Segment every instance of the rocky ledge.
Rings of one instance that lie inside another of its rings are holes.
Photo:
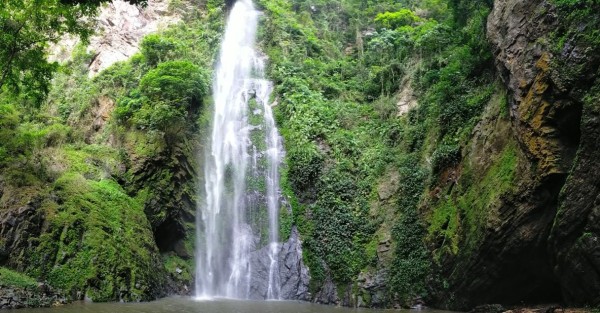
[[[6,286],[0,285],[0,309],[13,309],[26,308],[47,307],[63,305],[70,302],[67,297],[60,292],[53,289],[44,284],[40,284],[36,287],[32,288],[23,288]]]

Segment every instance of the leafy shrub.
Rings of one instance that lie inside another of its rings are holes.
[[[49,126],[45,129],[45,147],[57,146],[66,143],[71,132],[72,131],[70,127],[59,123],[56,123]]]
[[[177,43],[171,38],[169,38],[160,34],[151,34],[144,37],[140,45],[141,47],[141,52],[145,59],[146,63],[153,67],[164,61],[173,59],[175,52],[177,48]]]
[[[426,279],[429,274],[430,269],[429,252],[426,247],[423,240],[426,234],[425,228],[417,213],[417,207],[423,193],[424,183],[427,173],[419,167],[418,162],[414,155],[409,155],[400,162],[400,173],[402,183],[400,187],[400,200],[397,205],[401,217],[392,229],[392,238],[396,245],[390,271],[390,290],[395,298],[405,304],[409,304],[413,297],[426,295]]]
[[[170,61],[159,64],[156,69],[150,71],[141,78],[140,85],[141,93],[151,101],[163,102],[167,104],[188,109],[199,102],[208,92],[209,80],[209,73],[188,61]]]
[[[141,78],[138,88],[134,88],[126,95],[122,96],[119,100],[115,115],[117,119],[123,122],[130,120],[139,128],[168,133],[175,133],[185,125],[185,121],[190,112],[198,110],[202,99],[208,93],[209,76],[207,72],[188,61],[170,61],[159,64],[156,68],[149,71]]]
[[[408,26],[413,24],[421,20],[414,12],[408,9],[402,9],[396,12],[389,12],[381,13],[376,16],[375,20],[381,27],[389,29],[395,29],[404,26]]]
[[[314,148],[306,147],[299,147],[296,149],[292,149],[287,153],[288,174],[288,178],[292,187],[297,193],[302,200],[308,200],[313,198],[312,191],[320,175],[323,161],[323,159]]]
[[[158,102],[152,105],[145,105],[134,114],[132,120],[134,124],[143,129],[163,131],[166,131],[173,128],[182,128],[181,124],[185,122],[186,112],[180,108],[174,107],[168,104],[162,102]]]
[[[441,170],[447,167],[452,166],[459,162],[461,155],[461,151],[460,146],[456,145],[441,145],[433,152],[431,161],[432,165],[432,172],[435,174]]]

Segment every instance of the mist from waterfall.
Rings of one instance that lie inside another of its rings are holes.
[[[278,243],[279,189],[279,166],[283,151],[279,134],[274,122],[269,99],[273,85],[264,78],[265,58],[255,49],[256,31],[260,12],[255,9],[251,0],[238,0],[230,12],[215,74],[213,89],[214,108],[211,136],[204,155],[204,190],[199,192],[199,201],[197,219],[196,283],[195,292],[198,299],[220,297],[243,299],[249,298],[256,270],[252,268],[251,255],[259,250],[267,249],[267,259],[262,262],[268,265],[268,289],[262,297],[269,299],[278,299],[280,287],[278,271],[278,254],[280,247]]]

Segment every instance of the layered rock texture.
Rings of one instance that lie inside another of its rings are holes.
[[[479,157],[490,158],[495,148],[513,140],[517,141],[518,157],[517,174],[513,189],[502,196],[501,201],[489,208],[481,238],[475,249],[465,251],[443,265],[444,271],[450,278],[450,292],[436,300],[453,308],[466,309],[481,303],[562,302],[572,305],[598,305],[600,301],[599,258],[600,244],[597,223],[599,211],[597,167],[593,165],[598,149],[598,117],[597,78],[599,61],[597,44],[580,39],[586,32],[591,32],[597,22],[594,18],[574,19],[564,7],[557,6],[555,2],[538,0],[524,1],[497,0],[489,17],[487,32],[494,53],[497,70],[508,91],[509,118],[482,119],[474,136],[473,148],[485,151]],[[472,150],[466,152],[466,162],[476,161]]]

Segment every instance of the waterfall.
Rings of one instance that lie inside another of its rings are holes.
[[[204,155],[204,190],[200,194],[197,217],[196,286],[196,298],[208,298],[221,297],[247,299],[257,279],[266,280],[267,290],[261,297],[267,299],[278,299],[280,290],[278,267],[278,255],[280,248],[278,241],[279,183],[279,166],[283,151],[279,134],[275,125],[269,99],[273,85],[264,78],[265,58],[255,49],[256,31],[260,13],[255,9],[251,0],[238,0],[230,12],[215,74],[213,86],[214,109],[210,141]],[[268,274],[252,268],[257,255],[262,255],[261,264],[268,264]],[[264,278],[254,277],[260,273]],[[266,253],[257,254],[259,250]]]

